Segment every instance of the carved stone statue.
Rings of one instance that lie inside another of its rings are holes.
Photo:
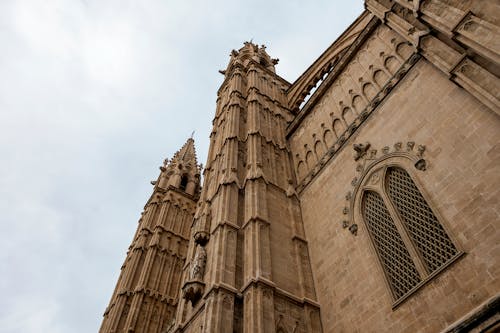
[[[207,256],[206,251],[203,246],[199,245],[197,245],[196,249],[196,253],[193,261],[191,265],[190,275],[190,279],[193,280],[202,280],[203,278],[204,273],[206,264]]]

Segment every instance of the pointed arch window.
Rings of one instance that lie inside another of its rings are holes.
[[[188,177],[185,173],[181,178],[181,179],[179,187],[181,190],[185,191],[188,183]]]
[[[444,269],[462,254],[456,247],[426,199],[408,172],[400,166],[389,165],[373,171],[367,178],[362,194],[361,205],[361,214],[379,259],[394,301],[394,307],[398,305],[412,293]]]

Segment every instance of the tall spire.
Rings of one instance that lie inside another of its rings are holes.
[[[173,322],[178,303],[181,277],[185,262],[192,222],[200,190],[199,186],[201,166],[197,164],[194,140],[190,137],[180,150],[176,152],[171,160],[166,159],[160,169],[161,171],[157,181],[153,181],[154,188],[153,193],[146,204],[139,222],[138,228],[128,252],[114,293],[104,315],[100,333],[125,332],[136,332],[151,333],[164,332]]]
[[[172,162],[176,161],[177,162],[184,165],[185,166],[197,167],[198,166],[194,142],[194,140],[191,136],[182,147],[180,150],[175,153],[173,159],[172,157]]]
[[[175,153],[171,160],[165,159],[163,166],[160,168],[161,172],[157,182],[152,182],[156,189],[166,190],[169,188],[174,188],[196,197],[199,195],[200,189],[200,176],[202,165],[197,163],[197,157],[194,142],[194,140],[191,136],[182,147],[182,148]]]

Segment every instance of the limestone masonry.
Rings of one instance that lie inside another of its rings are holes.
[[[143,213],[99,332],[173,333],[177,332],[278,333],[335,332],[500,332],[500,2],[496,0],[365,0],[365,12],[292,84],[275,73],[276,60],[267,55],[265,47],[246,42],[240,50],[233,50],[219,91],[206,166],[198,164],[192,138],[171,159],[165,161]]]

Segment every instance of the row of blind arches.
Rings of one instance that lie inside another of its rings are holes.
[[[362,211],[363,217],[384,271],[395,301],[400,299],[441,267],[445,265],[459,252],[452,242],[430,207],[410,176],[405,170],[399,167],[390,167],[387,171],[383,188],[384,196],[373,190],[368,190],[363,193],[362,204]]]

